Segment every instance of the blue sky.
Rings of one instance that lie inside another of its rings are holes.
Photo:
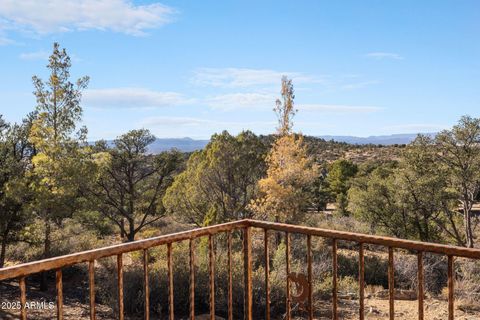
[[[90,75],[90,87],[84,94],[84,123],[88,126],[90,139],[113,138],[131,129],[145,127],[159,137],[180,137],[207,138],[213,133],[226,129],[233,133],[249,128],[258,134],[274,132],[277,121],[272,109],[279,94],[281,75],[285,74],[293,79],[296,92],[296,105],[299,111],[295,119],[295,130],[311,135],[353,135],[362,136],[399,133],[433,132],[450,127],[463,115],[480,116],[480,0],[372,1],[193,1],[59,0],[31,1],[1,0],[0,6],[0,112],[7,120],[18,121],[35,107],[31,75],[47,76],[46,63],[53,42],[58,40],[73,58],[72,77]]]

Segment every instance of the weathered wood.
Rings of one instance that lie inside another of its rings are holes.
[[[419,251],[417,255],[417,273],[418,295],[418,319],[420,320],[424,320],[424,273],[423,256],[423,252]]]
[[[436,253],[446,255],[476,259],[480,259],[480,249],[459,247],[394,238],[323,229],[291,225],[246,219],[238,221],[202,228],[127,243],[96,249],[81,252],[12,266],[0,269],[0,281],[29,275],[49,270],[53,270],[80,263],[129,252],[146,249],[156,246],[174,242],[182,241],[212,234],[251,227],[294,233],[299,233],[327,238],[333,238],[340,240],[352,241],[410,250]]]
[[[89,261],[88,269],[89,271],[89,293],[90,313],[90,320],[95,320],[96,318],[95,305],[95,286],[94,267],[95,263],[93,259],[92,261]]]
[[[25,276],[45,271],[57,269],[76,264],[129,252],[142,250],[169,243],[182,241],[192,239],[199,237],[242,228],[249,225],[248,220],[241,220],[239,221],[231,222],[208,227],[200,228],[182,232],[141,240],[100,248],[67,255],[12,266],[0,269],[0,281],[3,280]]]
[[[338,297],[337,278],[338,272],[337,251],[337,241],[336,239],[332,239],[332,291],[332,312],[333,320],[337,320],[338,318],[337,307],[338,301]]]
[[[364,244],[360,242],[359,247],[359,316],[360,320],[364,320],[365,315],[364,308],[364,283],[365,285],[364,276]]]
[[[270,312],[271,314],[270,307],[271,302],[270,299],[270,283],[269,278],[270,270],[269,251],[268,230],[264,228],[264,253],[265,275],[265,282],[266,302],[265,319],[270,320]]]
[[[27,319],[26,304],[26,284],[25,277],[21,277],[19,281],[20,293],[20,304],[21,302],[20,316],[21,320],[25,320]]]
[[[388,276],[389,298],[389,316],[390,320],[394,320],[394,301],[395,297],[394,282],[394,265],[393,248],[389,246],[388,250],[389,254],[388,263]]]
[[[253,318],[252,305],[253,301],[252,296],[252,262],[251,258],[252,254],[251,235],[251,227],[246,227],[243,231],[243,240],[244,262],[244,310],[244,320],[252,320]]]
[[[118,299],[118,306],[119,318],[120,320],[124,320],[124,301],[123,280],[123,258],[122,254],[118,254],[120,255],[117,255],[117,279]]]
[[[63,287],[62,272],[61,268],[56,271],[56,281],[57,301],[57,319],[59,320],[63,320]]]
[[[173,266],[172,247],[172,243],[168,243],[167,246],[167,257],[168,279],[168,286],[169,294],[168,292],[169,313],[169,318],[170,320],[174,320],[174,293],[173,272]]]
[[[286,269],[286,319],[289,320],[291,319],[291,303],[290,282],[290,277],[289,279],[290,271],[290,235],[287,231],[285,234],[285,253],[286,259],[285,263]]]
[[[0,269],[0,281],[13,278],[20,278],[21,302],[26,301],[25,277],[35,273],[51,270],[57,270],[57,318],[62,319],[63,299],[62,295],[63,287],[61,272],[62,267],[84,262],[89,262],[90,310],[90,319],[95,319],[95,298],[94,263],[96,259],[117,255],[118,281],[118,301],[119,319],[123,319],[124,310],[123,301],[123,267],[122,254],[133,251],[144,250],[156,246],[166,244],[171,248],[173,242],[189,240],[191,245],[190,254],[191,275],[190,286],[191,302],[190,319],[194,319],[194,260],[192,239],[203,236],[209,236],[210,261],[209,265],[210,275],[211,316],[214,316],[214,281],[215,273],[214,264],[213,235],[222,232],[228,232],[229,280],[229,299],[228,318],[233,319],[232,306],[232,263],[231,232],[236,229],[242,229],[244,242],[245,318],[252,319],[252,278],[251,227],[260,228],[264,230],[265,249],[265,276],[267,299],[266,313],[265,318],[269,318],[270,309],[268,232],[271,230],[286,233],[286,261],[287,281],[286,318],[290,319],[291,315],[290,284],[288,277],[290,270],[290,234],[295,233],[307,235],[307,261],[309,289],[309,320],[313,317],[313,304],[311,290],[312,282],[311,267],[311,236],[317,236],[332,239],[333,269],[332,318],[337,320],[338,292],[337,275],[338,271],[337,260],[337,240],[355,241],[360,244],[359,255],[360,319],[364,319],[364,274],[365,270],[364,261],[364,244],[371,244],[385,246],[389,249],[389,302],[390,320],[394,317],[394,277],[393,254],[395,248],[405,249],[418,252],[418,319],[423,320],[424,316],[424,281],[423,258],[425,251],[448,256],[448,319],[454,319],[454,257],[462,257],[476,259],[480,259],[480,249],[466,248],[377,236],[283,224],[270,222],[249,220],[249,219],[188,231],[81,252]],[[173,292],[173,265],[170,249],[169,260],[169,290]],[[173,293],[169,292],[169,307],[173,311]],[[22,308],[20,312],[21,319],[26,319],[26,310]],[[146,284],[145,289],[148,290],[148,271],[144,280]],[[148,293],[144,304],[148,305]],[[145,310],[147,320],[149,311]]]
[[[313,316],[314,312],[313,307],[313,292],[312,288],[313,284],[312,273],[312,264],[311,239],[311,235],[307,235],[307,263],[308,285],[308,302],[309,320],[313,320]]]
[[[450,255],[448,257],[448,318],[449,320],[453,320],[454,318],[454,257]]]
[[[190,269],[190,296],[189,300],[190,306],[190,320],[195,320],[195,260],[194,243],[194,239],[190,239],[189,242],[189,251],[190,257],[189,261]]]
[[[230,230],[228,233],[227,239],[228,261],[228,320],[233,320],[233,284],[232,263],[232,233]]]
[[[148,250],[144,248],[143,253],[143,262],[144,282],[144,318],[145,320],[149,320],[150,318],[150,304],[149,297],[150,293],[149,286],[149,279],[148,254]]]
[[[210,300],[210,318],[211,320],[215,320],[215,262],[214,247],[213,236],[209,235],[208,241],[209,245],[209,288],[210,292],[209,296]]]
[[[355,233],[340,231],[317,228],[262,221],[252,220],[247,220],[252,227],[292,233],[298,233],[327,238],[334,238],[338,240],[352,241],[367,244],[371,244],[404,249],[415,251],[422,251],[442,254],[475,259],[480,259],[480,249],[460,247],[415,241],[396,238]]]

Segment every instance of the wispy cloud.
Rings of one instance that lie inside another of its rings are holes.
[[[155,91],[143,88],[108,88],[106,89],[90,89],[85,91],[83,100],[86,107],[101,108],[117,108],[130,109],[153,108],[167,107],[181,105],[190,103],[194,100],[187,98],[181,94],[174,92],[165,92]]]
[[[305,74],[296,72],[286,72],[264,69],[232,68],[200,68],[195,70],[191,82],[197,85],[230,88],[243,88],[255,86],[262,86],[279,85],[281,77],[285,75],[292,79],[294,83],[320,82],[321,80]]]
[[[183,137],[188,136],[194,138],[208,138],[214,133],[218,133],[227,130],[232,134],[236,134],[244,130],[252,130],[257,133],[268,133],[275,129],[276,121],[228,121],[189,117],[162,116],[160,117],[152,117],[146,118],[139,122],[138,126],[150,129],[157,137]]]
[[[360,89],[376,84],[380,83],[379,82],[378,80],[367,80],[369,81],[365,81],[353,82],[347,83],[340,85],[340,88],[346,90]]]
[[[219,95],[207,98],[204,101],[205,104],[214,109],[218,109],[226,111],[231,110],[242,108],[273,108],[276,98],[275,94],[267,93],[262,93],[253,92],[249,93],[234,93]]]
[[[385,52],[370,52],[365,55],[366,57],[379,60],[385,59],[402,60],[405,58],[401,55],[397,53]]]
[[[49,53],[46,51],[41,50],[39,51],[33,52],[21,53],[19,56],[20,59],[25,60],[47,60],[49,57]]]
[[[378,112],[384,110],[384,109],[380,107],[370,106],[366,106],[344,105],[339,105],[317,104],[301,104],[296,107],[301,111],[315,112],[332,113],[339,113],[343,114],[348,113],[369,113]]]
[[[14,40],[10,39],[5,36],[3,36],[0,32],[0,46],[10,45],[16,43]]]
[[[118,32],[136,36],[146,35],[146,30],[157,28],[171,22],[176,10],[160,3],[155,3],[143,5],[136,5],[132,2],[127,0],[55,0],[33,1],[3,0],[0,3],[0,18],[3,22],[3,29],[12,29],[41,35],[60,32],[88,30],[97,30]]]

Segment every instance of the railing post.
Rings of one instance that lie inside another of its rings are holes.
[[[149,260],[148,255],[148,250],[144,248],[143,253],[144,283],[144,318],[145,320],[149,320],[150,318],[150,312],[149,314],[150,309],[150,305],[149,296],[150,292],[149,287],[149,271],[148,264]]]
[[[268,229],[264,229],[264,247],[265,279],[265,287],[266,303],[265,318],[266,320],[270,320],[270,303],[271,305],[270,296],[270,282],[269,278],[270,272],[269,243],[268,238]]]
[[[90,260],[88,268],[89,272],[89,288],[90,316],[90,320],[95,320],[96,317],[95,312],[95,290],[94,269],[94,260]]]
[[[57,301],[57,319],[59,320],[63,320],[63,289],[62,270],[57,268],[56,273],[56,281]]]
[[[26,288],[25,277],[21,277],[19,281],[20,293],[20,301],[21,305],[20,316],[21,320],[25,320],[27,319],[26,308]]]
[[[418,295],[418,319],[420,320],[424,320],[424,275],[423,256],[423,252],[419,250],[417,257],[417,262],[418,268],[417,273]]]
[[[189,297],[190,303],[190,320],[195,320],[195,262],[194,243],[194,239],[190,239],[189,244],[189,253],[190,257],[189,261],[190,267],[190,284],[189,288],[190,292],[190,299]]]
[[[174,292],[173,271],[173,266],[172,247],[172,243],[168,243],[167,246],[167,258],[168,280],[168,286],[169,294],[168,292],[169,313],[169,318],[170,320],[174,320]]]
[[[243,239],[244,261],[244,320],[252,320],[252,271],[251,248],[251,227],[248,226],[243,229]]]
[[[364,245],[363,243],[359,243],[359,318],[360,320],[364,320],[365,315],[364,314]]]
[[[388,250],[389,255],[388,262],[388,276],[389,298],[389,318],[390,320],[394,320],[394,298],[395,294],[394,283],[394,258],[393,247],[389,247]]]
[[[285,319],[290,320],[291,318],[291,311],[290,280],[289,276],[290,274],[290,235],[287,231],[285,234],[285,250],[286,262],[285,260],[286,266],[286,315]]]
[[[213,236],[209,235],[208,241],[209,247],[209,288],[210,292],[209,296],[210,300],[210,318],[211,320],[215,320],[215,262],[214,249]]]
[[[448,320],[453,320],[454,318],[454,257],[450,255],[448,257]]]
[[[337,241],[336,239],[332,239],[332,318],[333,320],[337,320],[338,318],[337,309],[338,299],[337,294],[338,296],[337,281],[338,268],[337,255]]]
[[[123,258],[122,254],[118,254],[117,257],[117,270],[118,302],[119,320],[124,320],[124,301],[123,280]]]
[[[309,320],[313,320],[314,309],[313,306],[313,292],[312,288],[313,284],[312,273],[312,260],[311,239],[311,235],[307,235],[307,262],[308,284],[308,298],[309,310],[308,308],[309,314]]]
[[[229,230],[227,239],[228,261],[228,320],[233,320],[233,285],[232,264],[232,232],[230,231]]]

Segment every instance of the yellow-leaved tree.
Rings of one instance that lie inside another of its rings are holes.
[[[277,115],[279,123],[277,130],[277,137],[266,159],[267,165],[267,176],[259,181],[260,196],[250,204],[250,209],[255,212],[257,218],[282,222],[296,223],[301,221],[310,205],[308,187],[312,184],[319,174],[318,167],[313,158],[308,153],[301,134],[295,134],[292,130],[293,124],[292,119],[296,112],[294,105],[294,92],[292,80],[284,76],[282,80],[281,99],[277,100],[274,110]]]

